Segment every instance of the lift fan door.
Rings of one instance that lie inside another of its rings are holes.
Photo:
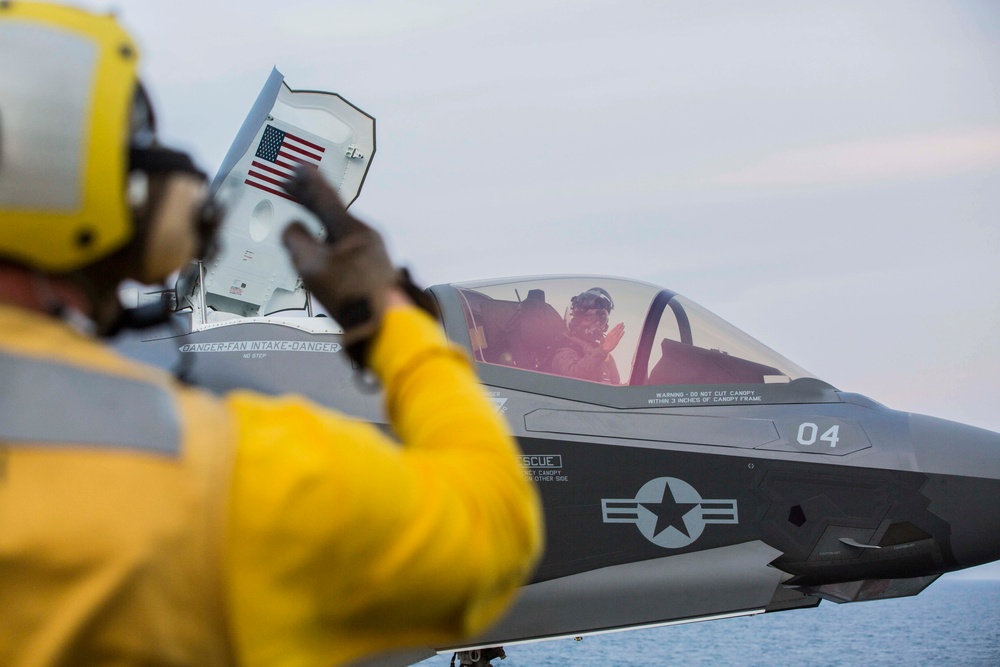
[[[220,251],[217,259],[205,267],[205,299],[210,313],[246,318],[305,306],[305,292],[281,242],[281,232],[293,220],[300,220],[320,237],[323,233],[321,224],[281,188],[296,167],[305,164],[316,168],[334,185],[348,206],[359,194],[375,150],[375,119],[335,93],[291,90],[275,69],[236,139],[212,187],[226,211],[220,234]]]

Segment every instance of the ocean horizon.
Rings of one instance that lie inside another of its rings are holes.
[[[1000,580],[945,578],[937,581],[917,596],[844,604],[825,602],[814,608],[583,637],[581,641],[566,639],[505,647],[506,660],[493,659],[493,667],[647,667],[651,665],[729,665],[747,667],[815,666],[832,667],[847,665],[883,666],[929,664],[968,667],[1000,667]],[[448,667],[450,655],[440,655],[418,663],[423,667]]]

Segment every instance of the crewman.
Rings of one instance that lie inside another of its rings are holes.
[[[515,444],[478,385],[468,359],[447,342],[435,321],[415,306],[407,276],[392,266],[379,234],[347,213],[330,187],[314,172],[301,174],[288,188],[328,226],[333,242],[318,243],[299,225],[283,236],[305,283],[342,326],[350,354],[380,377],[395,438],[296,396],[267,397],[243,390],[218,397],[183,385],[166,373],[120,357],[96,338],[124,321],[116,290],[123,279],[161,280],[209,246],[215,218],[203,214],[204,178],[187,156],[158,144],[150,104],[137,76],[138,49],[114,18],[57,5],[0,1],[0,665],[336,665],[399,647],[446,644],[484,629],[502,613],[531,571],[542,545],[538,497],[519,468]]]
[[[612,353],[624,335],[624,323],[619,322],[609,331],[609,316],[614,307],[610,294],[604,288],[594,287],[572,298],[569,311],[569,320],[560,345],[553,355],[551,365],[554,373],[589,381],[616,385],[620,383],[620,376]]]

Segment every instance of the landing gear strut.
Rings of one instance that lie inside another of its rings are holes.
[[[489,660],[496,658],[505,659],[506,655],[502,647],[491,647],[454,653],[451,660],[450,667],[456,667],[456,665],[462,667],[493,667]]]

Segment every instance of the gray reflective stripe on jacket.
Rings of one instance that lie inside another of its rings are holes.
[[[0,441],[17,442],[38,446],[90,445],[121,449],[136,449],[158,454],[177,455],[180,450],[180,429],[176,405],[170,392],[155,384],[78,368],[73,366],[0,352]]]

